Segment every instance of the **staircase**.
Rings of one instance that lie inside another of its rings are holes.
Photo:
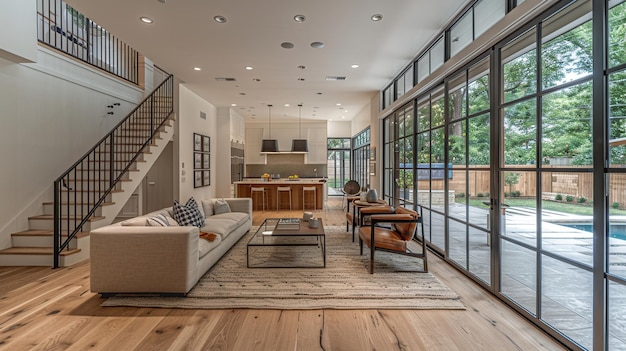
[[[140,183],[174,134],[173,91],[173,79],[171,75],[110,132],[79,160],[54,182],[54,201],[42,203],[42,214],[28,218],[29,229],[12,234],[12,247],[0,251],[0,266],[47,266],[60,267],[69,266],[89,258],[89,232],[94,229],[111,223]]]

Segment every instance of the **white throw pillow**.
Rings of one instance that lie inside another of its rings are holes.
[[[214,213],[216,214],[227,213],[231,212],[231,210],[229,204],[224,200],[215,200],[213,207]]]
[[[147,219],[147,224],[150,226],[159,226],[163,227],[172,226],[179,226],[179,224],[172,218],[164,214],[158,214],[156,215]]]

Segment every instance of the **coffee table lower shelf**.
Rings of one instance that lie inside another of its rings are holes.
[[[267,218],[247,243],[247,254],[246,256],[248,268],[326,268],[326,251],[325,234],[322,221],[320,220],[318,228],[309,228],[305,222],[300,224],[299,229],[287,230],[275,230],[276,223],[278,223],[279,218]],[[285,259],[265,260],[263,263],[263,256],[258,253],[270,251],[270,257],[272,253],[278,253],[279,248],[287,248],[289,247],[316,247],[320,248],[322,265],[299,265],[293,260]],[[262,261],[257,264],[251,264],[251,260]]]

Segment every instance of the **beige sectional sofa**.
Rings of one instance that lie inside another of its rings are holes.
[[[100,293],[104,296],[126,293],[173,295],[185,295],[196,284],[200,277],[220,259],[251,227],[252,202],[250,198],[226,198],[231,212],[214,214],[214,200],[203,200],[200,205],[206,217],[203,228],[191,226],[148,226],[147,219],[161,213],[173,218],[172,207],[168,208],[94,230],[90,234],[91,291]],[[217,234],[212,242],[199,238],[199,231],[208,232]]]

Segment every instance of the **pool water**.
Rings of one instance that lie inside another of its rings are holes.
[[[614,225],[610,225],[610,237],[615,239],[626,240],[626,225],[622,224],[616,224]],[[593,232],[593,224],[559,224],[566,227],[573,228],[589,232]]]

